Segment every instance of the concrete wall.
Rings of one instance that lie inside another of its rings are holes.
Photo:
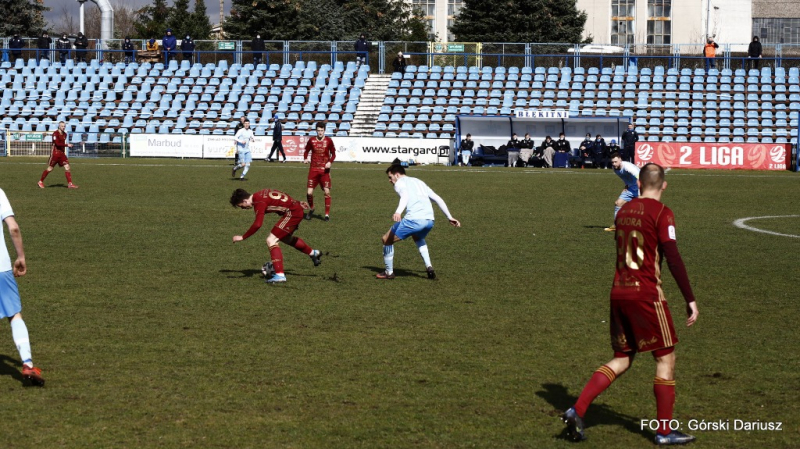
[[[773,0],[752,0],[752,18],[800,18],[800,1],[794,2],[784,1],[780,2],[776,2]]]

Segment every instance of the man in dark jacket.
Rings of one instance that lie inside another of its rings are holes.
[[[22,48],[24,48],[24,42],[17,33],[15,34],[9,42],[8,46],[11,51],[12,62],[15,62],[18,58],[22,57]]]
[[[162,51],[164,52],[164,56],[165,64],[168,64],[169,60],[175,56],[176,49],[177,45],[177,39],[172,33],[172,29],[167,29],[165,35],[162,40]]]
[[[393,69],[393,73],[399,73],[404,74],[406,69],[407,64],[402,52],[398,52],[397,57],[392,61]]]
[[[77,62],[86,62],[86,50],[89,44],[88,40],[85,35],[80,31],[74,41],[74,46],[76,50],[76,56],[75,58]]]
[[[595,140],[591,149],[591,153],[594,164],[596,168],[607,168],[608,162],[608,147],[604,140],[600,134],[597,134]]]
[[[358,70],[361,64],[366,64],[369,50],[371,46],[370,43],[366,41],[365,34],[362,33],[359,38],[354,44],[354,48],[357,53],[356,56],[356,69]]]
[[[760,65],[760,60],[762,57],[762,46],[759,40],[759,36],[754,36],[753,41],[749,44],[748,53],[750,60],[750,67],[758,70]]]
[[[508,157],[508,161],[507,163],[508,167],[515,167],[517,162],[519,159],[520,151],[522,147],[522,144],[518,137],[516,133],[512,133],[512,139],[506,144],[506,148]]]
[[[623,146],[621,154],[623,161],[631,162],[632,164],[635,151],[635,145],[639,138],[638,133],[635,131],[633,123],[629,123],[626,131],[622,134],[621,138]]]
[[[124,51],[125,59],[125,63],[127,64],[131,62],[135,62],[136,58],[135,57],[135,48],[133,44],[130,39],[130,37],[126,36],[124,41],[122,45],[122,50]]]
[[[59,56],[61,64],[65,64],[71,50],[72,45],[66,34],[63,34],[56,42],[56,47],[59,51]]]
[[[181,44],[181,48],[183,60],[188,60],[191,64],[193,61],[193,55],[195,48],[195,44],[189,35],[186,35],[184,39],[182,40]]]
[[[263,53],[265,49],[265,45],[263,40],[260,34],[257,34],[255,38],[251,41],[251,48],[253,56],[253,62],[256,66],[262,63]]]
[[[274,115],[273,120],[274,124],[272,137],[273,139],[273,144],[269,155],[267,159],[268,162],[272,162],[272,157],[277,150],[278,154],[277,156],[282,155],[284,164],[286,161],[286,156],[283,148],[282,141],[282,124],[281,120],[278,115]]]
[[[37,39],[38,59],[49,59],[49,51],[52,43],[52,39],[49,36],[47,32],[43,32],[40,38]]]
[[[554,148],[556,152],[565,153],[571,153],[571,147],[570,143],[566,140],[565,135],[562,131],[559,135],[559,139],[554,143]]]

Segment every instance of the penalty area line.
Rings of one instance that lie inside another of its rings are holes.
[[[749,217],[738,219],[733,222],[733,225],[739,228],[751,231],[756,232],[779,236],[794,238],[800,238],[800,235],[786,234],[766,230],[758,228],[744,224],[748,221],[755,220],[767,219],[784,218],[800,218],[800,215],[784,215],[782,216],[771,216]]]

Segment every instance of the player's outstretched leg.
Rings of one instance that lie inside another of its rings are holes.
[[[244,164],[244,169],[240,177],[241,180],[243,180],[248,172],[250,167],[250,163],[248,162]]]
[[[65,171],[65,176],[67,180],[68,184],[68,188],[73,189],[77,189],[78,187],[77,185],[73,184],[71,174],[72,173],[68,170]]]
[[[315,267],[321,265],[321,258],[322,254],[321,251],[312,249],[305,241],[297,237],[292,236],[283,240],[282,241],[288,245],[309,256],[311,259]]]
[[[567,425],[567,436],[574,441],[582,441],[586,439],[584,432],[584,426],[582,418],[577,413],[574,408],[570,408],[563,414],[561,418]]]
[[[287,280],[284,271],[282,252],[277,242],[274,245],[269,247],[272,262],[275,273],[272,277],[265,281],[270,284],[286,282]]]
[[[378,279],[393,279],[396,277],[393,273],[393,260],[394,248],[392,243],[388,245],[384,245],[383,250],[385,267],[385,271],[377,274],[376,277]]]
[[[424,238],[415,240],[415,243],[422,258],[426,267],[427,275],[429,279],[435,279],[436,275],[432,265],[426,241]]]
[[[28,330],[20,314],[17,314],[11,319],[10,324],[12,332],[12,337],[20,355],[23,364],[22,373],[23,381],[29,383],[34,386],[44,386],[44,380],[41,375],[41,370],[33,365],[31,354],[31,349]]]

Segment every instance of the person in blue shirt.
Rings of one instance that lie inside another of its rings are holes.
[[[639,196],[638,182],[640,169],[635,165],[627,161],[623,161],[620,153],[616,152],[611,155],[611,163],[615,174],[621,178],[624,184],[624,188],[619,197],[615,202],[614,218],[616,218],[617,213],[624,204]],[[611,232],[617,231],[613,224],[603,230]]]
[[[166,34],[162,40],[162,50],[164,53],[164,58],[165,64],[168,64],[170,59],[176,56],[177,39],[172,33],[172,29],[167,29]]]

